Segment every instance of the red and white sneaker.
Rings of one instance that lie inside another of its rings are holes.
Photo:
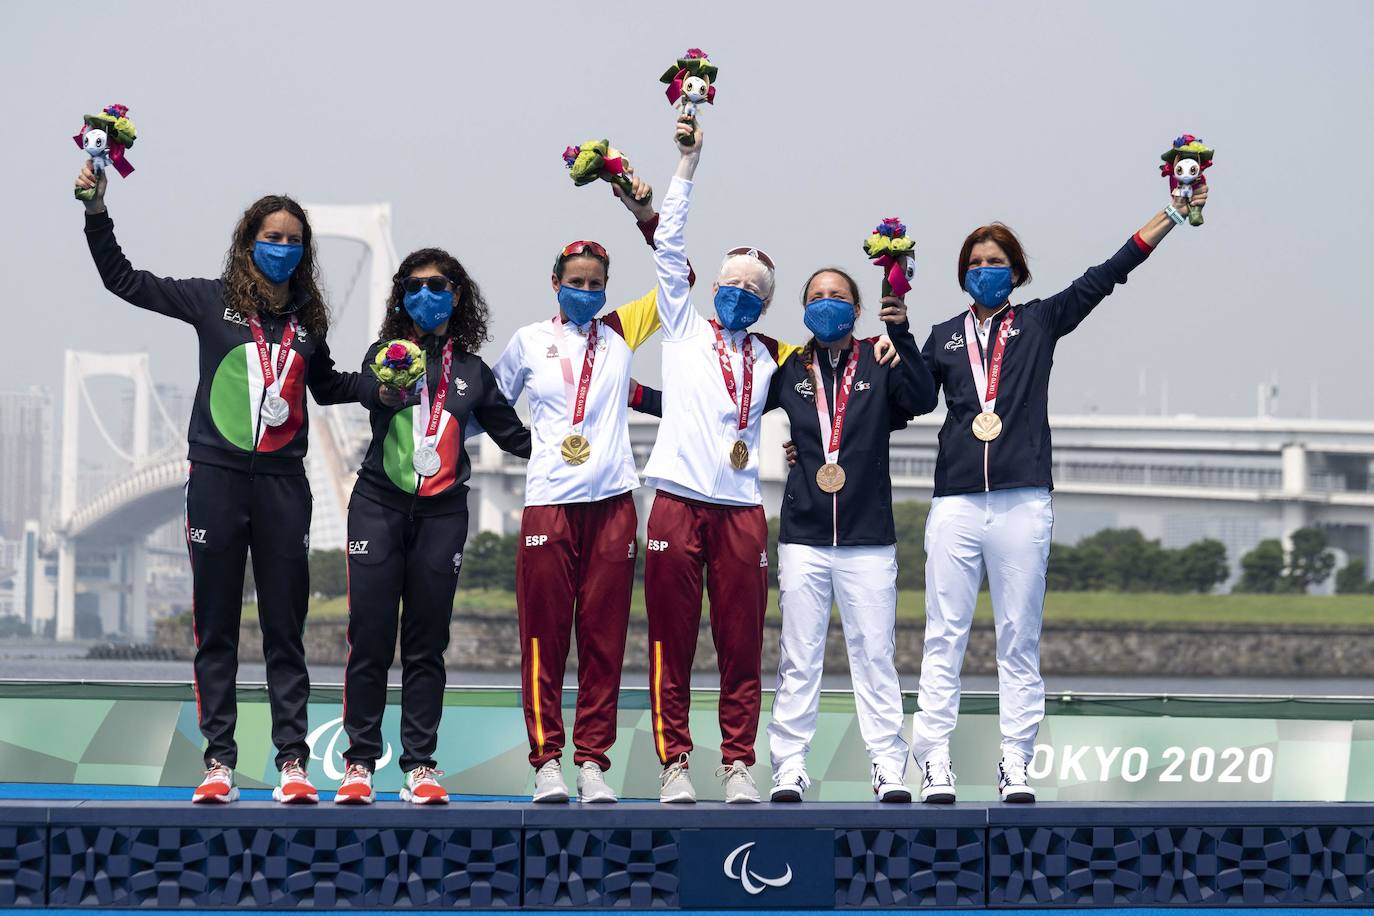
[[[205,772],[205,778],[195,791],[192,798],[193,803],[225,804],[235,802],[239,797],[239,791],[234,782],[232,769],[216,760],[211,760]]]
[[[420,805],[429,804],[447,804],[449,800],[448,792],[439,784],[438,778],[443,773],[431,767],[421,766],[408,772],[403,786],[400,791],[400,800]]]
[[[375,802],[376,794],[372,784],[372,773],[365,765],[353,763],[348,765],[344,779],[334,798],[334,803],[342,805],[367,805]]]
[[[273,799],[284,804],[318,804],[318,793],[307,777],[305,768],[300,760],[290,760],[282,766],[279,785],[273,789]]]

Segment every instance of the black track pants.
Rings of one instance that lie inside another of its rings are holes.
[[[302,638],[309,597],[308,555],[312,500],[307,477],[250,474],[197,462],[191,468],[186,491],[186,531],[193,573],[193,615],[196,646],[194,674],[200,728],[206,740],[205,758],[236,767],[236,674],[245,567],[250,548],[258,601],[277,767],[292,759],[309,760],[307,741],[309,683]]]
[[[345,760],[372,768],[383,754],[381,724],[386,705],[387,677],[395,652],[399,616],[402,674],[400,767],[404,773],[420,765],[433,767],[446,678],[444,656],[448,643],[453,604],[468,526],[467,512],[410,518],[404,510],[388,507],[354,493],[348,510],[349,646],[344,695],[344,726],[351,742]]]

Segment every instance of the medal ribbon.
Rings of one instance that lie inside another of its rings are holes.
[[[745,334],[742,350],[743,368],[742,394],[737,394],[736,384],[724,340],[718,323],[713,319],[711,323],[716,339],[716,348],[726,389],[732,401],[738,408],[738,430],[742,431],[747,430],[752,396],[753,374],[753,365],[751,335]]]
[[[423,447],[433,448],[438,437],[438,430],[450,382],[453,347],[453,340],[450,336],[444,344],[439,384],[431,407],[429,389],[427,378],[422,378],[416,383],[420,386],[421,414],[429,416],[422,443]]]
[[[598,324],[594,319],[589,323],[586,345],[580,377],[576,383],[575,392],[571,361],[569,357],[563,355],[566,336],[561,317],[556,316],[553,320],[556,334],[559,344],[560,359],[564,381],[566,395],[571,411],[571,433],[580,434],[582,425],[585,419],[587,401],[595,358],[598,338]]]
[[[254,339],[259,358],[265,387],[269,395],[278,396],[283,382],[282,374],[296,334],[297,324],[296,318],[292,317],[287,323],[281,341],[274,373],[268,346],[261,323],[256,315],[251,315],[248,320]]]
[[[1009,309],[1000,327],[988,364],[984,365],[980,352],[975,352],[976,346],[980,351],[974,316],[972,310],[965,315],[965,341],[977,395],[984,411],[995,412],[995,405],[1000,382],[1004,351],[1015,313],[1014,309]]]
[[[815,391],[815,401],[826,464],[837,464],[843,427],[859,356],[859,343],[855,341],[835,397],[835,411],[832,419],[822,377],[814,359],[811,369]],[[831,430],[827,441],[826,429]]]

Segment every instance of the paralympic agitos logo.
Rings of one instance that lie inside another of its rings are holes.
[[[779,888],[788,885],[793,877],[790,865],[786,865],[784,875],[772,878],[764,877],[751,870],[749,866],[750,851],[756,844],[752,841],[743,844],[734,849],[724,861],[723,870],[726,877],[740,881],[745,891],[751,895],[757,895],[770,887]],[[735,868],[738,860],[738,869]]]
[[[345,777],[346,763],[343,756],[347,741],[342,718],[335,718],[324,723],[309,733],[306,740],[309,748],[310,759],[320,761],[325,774],[329,779],[340,781]],[[384,743],[383,755],[375,762],[374,771],[380,771],[392,761],[393,751],[389,743]]]

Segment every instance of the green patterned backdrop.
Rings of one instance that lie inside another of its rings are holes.
[[[1086,698],[1051,698],[1031,771],[1045,800],[1374,800],[1374,702]],[[11,684],[0,684],[0,782],[65,783],[148,786],[194,786],[202,769],[195,703],[188,685]],[[437,757],[449,790],[461,794],[507,796],[528,794],[533,779],[517,690],[466,688],[447,692]],[[820,800],[869,800],[868,765],[849,693],[824,694],[817,735],[807,762],[814,785],[809,797]],[[966,696],[952,749],[962,799],[993,799],[998,740],[996,697]],[[658,784],[646,692],[626,689],[623,694],[609,782],[626,797],[656,797]],[[239,689],[239,783],[250,788],[275,781],[265,690],[251,686]],[[338,786],[347,739],[341,728],[341,696],[338,688],[315,688],[310,707],[311,775],[323,789]],[[719,786],[709,776],[719,760],[714,691],[694,692],[691,717],[698,788],[703,798],[720,798]],[[378,769],[378,788],[388,792],[399,788],[398,693],[393,691],[383,725],[387,752]],[[766,725],[770,702],[766,696],[756,779],[768,782]]]

